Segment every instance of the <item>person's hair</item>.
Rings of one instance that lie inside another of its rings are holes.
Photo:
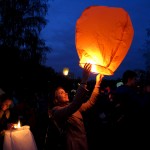
[[[125,85],[128,81],[128,79],[131,79],[137,77],[137,76],[136,72],[135,72],[131,70],[126,70],[123,74],[122,80]]]
[[[5,102],[10,101],[11,102],[9,106],[8,105],[8,109],[13,108],[14,104],[13,105],[13,100],[9,98],[5,98],[7,99],[4,99],[1,103],[2,106]]]
[[[8,107],[11,108],[14,106],[12,97],[11,96],[7,94],[4,94],[2,95],[0,101],[1,99],[1,104],[8,100],[11,101],[11,105]]]

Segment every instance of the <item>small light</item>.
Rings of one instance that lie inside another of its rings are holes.
[[[63,75],[67,76],[69,72],[69,68],[64,68],[63,71]]]

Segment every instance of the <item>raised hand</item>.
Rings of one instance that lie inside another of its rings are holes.
[[[98,87],[99,87],[104,76],[105,75],[99,74],[96,76],[96,82],[95,86]]]
[[[92,66],[90,63],[85,63],[83,71],[82,79],[81,83],[82,83],[86,84],[90,75],[91,70]]]

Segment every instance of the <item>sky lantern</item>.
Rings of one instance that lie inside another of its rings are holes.
[[[63,75],[67,76],[69,72],[69,68],[65,67],[63,70]]]
[[[95,73],[100,73],[104,75],[113,75],[115,71],[119,66],[125,57],[129,49],[133,39],[134,31],[130,17],[128,13],[122,8],[113,7],[101,6],[90,6],[83,11],[81,15],[78,19],[76,23],[76,28],[75,41],[77,53],[79,57],[79,65],[83,68],[85,63],[91,63],[92,65],[92,69],[91,71]]]

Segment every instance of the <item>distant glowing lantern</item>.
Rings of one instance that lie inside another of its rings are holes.
[[[69,72],[69,68],[65,68],[63,69],[63,73],[66,77],[67,76]]]
[[[132,24],[132,23],[128,14],[124,9],[120,8],[101,6],[91,6],[84,10],[82,14],[79,18],[76,23],[76,38],[75,36],[76,44],[76,48],[80,61],[79,60],[79,65],[83,68],[85,63],[89,63],[93,64],[92,67],[92,72],[99,73],[106,75],[113,75],[115,71],[119,66],[123,60],[127,53],[129,49],[133,39],[134,31]]]

